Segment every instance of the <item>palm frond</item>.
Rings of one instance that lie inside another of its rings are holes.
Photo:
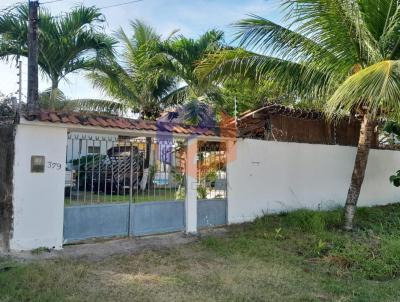
[[[309,38],[342,59],[350,59],[363,65],[364,66],[382,59],[377,39],[372,35],[367,24],[360,5],[362,1],[346,0],[335,1],[327,0],[284,0],[283,4],[286,14],[286,19],[291,21],[290,26],[295,27],[297,32]],[[346,44],[346,48],[342,47]]]
[[[224,50],[220,52],[208,55],[197,67],[197,71],[200,76],[210,81],[218,80],[223,82],[235,76],[244,79],[251,79],[257,82],[268,80],[272,81],[284,91],[297,94],[309,98],[322,98],[335,88],[336,79],[334,74],[327,73],[314,68],[297,63],[272,57],[256,54],[240,49],[233,50]]]
[[[124,104],[120,102],[106,100],[98,99],[77,99],[75,100],[71,100],[70,102],[74,104],[79,111],[87,111],[92,112],[94,111],[100,113],[105,113],[109,114],[120,115],[124,113],[126,113],[129,108]]]
[[[387,60],[378,63],[366,68],[351,76],[340,85],[329,100],[326,107],[327,112],[330,117],[335,117],[339,116],[343,113],[347,113],[364,108],[374,118],[383,114],[399,120],[400,114],[400,61],[391,61]]]

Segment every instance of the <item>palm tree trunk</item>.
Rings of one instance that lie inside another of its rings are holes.
[[[53,78],[51,87],[52,91],[53,91],[58,88],[59,81],[57,80],[59,79],[54,79]]]
[[[152,141],[151,137],[146,137],[146,151],[144,161],[143,170],[143,174],[141,184],[140,186],[142,191],[146,190],[146,189],[148,185],[148,178],[150,177],[149,172],[150,174],[150,159],[151,153]]]
[[[369,153],[373,137],[374,127],[374,121],[372,121],[367,113],[363,117],[361,125],[360,134],[355,162],[352,175],[350,187],[349,188],[345,206],[345,222],[344,229],[350,231],[353,229],[353,221],[359,196],[364,178],[368,160]]]

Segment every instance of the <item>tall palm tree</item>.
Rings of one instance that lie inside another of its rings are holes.
[[[156,65],[151,60],[158,52],[158,47],[162,42],[161,38],[152,28],[140,21],[137,20],[131,23],[133,34],[131,38],[121,29],[117,32],[117,36],[122,48],[122,52],[120,56],[111,56],[104,58],[97,66],[98,69],[88,75],[89,79],[93,82],[94,86],[100,89],[115,100],[121,108],[130,109],[139,114],[142,118],[149,119],[154,119],[158,117],[162,110],[175,102],[171,95],[176,89],[176,83],[175,78],[165,73]],[[120,61],[118,57],[123,58]]]
[[[97,57],[104,54],[110,55],[115,41],[102,32],[100,25],[105,21],[98,8],[81,6],[73,9],[71,11],[59,16],[52,16],[49,11],[45,9],[41,9],[39,13],[39,56],[38,60],[41,71],[50,79],[52,89],[58,88],[59,82],[69,74],[81,70],[89,70],[95,67]],[[0,16],[0,58],[7,60],[13,57],[24,56],[28,56],[28,48],[27,35],[28,31],[27,24],[29,10],[27,5],[20,5],[16,9],[4,14]]]
[[[329,117],[334,118],[347,114],[356,115],[362,122],[354,167],[345,205],[345,229],[349,230],[353,229],[353,220],[365,173],[375,125],[378,117],[388,117],[399,121],[400,111],[400,5],[398,0],[283,0],[281,3],[290,27],[285,27],[258,16],[252,16],[236,24],[240,45],[249,49],[226,50],[210,55],[199,67],[198,72],[204,77],[226,79],[229,75],[236,74],[262,79],[270,79],[301,98],[326,101],[326,110]]]
[[[140,21],[137,20],[130,23],[134,34],[130,38],[121,28],[117,33],[118,39],[122,45],[121,60],[114,56],[110,56],[101,61],[97,68],[99,69],[88,75],[95,87],[100,89],[115,100],[111,102],[100,102],[95,101],[87,104],[90,106],[117,106],[124,111],[130,109],[139,114],[144,119],[156,119],[165,108],[175,103],[177,99],[173,97],[177,89],[175,78],[162,71],[157,64],[153,62],[152,58],[159,53],[159,48],[162,42],[161,37],[152,28]],[[151,143],[151,138],[148,137],[146,141],[146,154],[144,164],[144,172],[141,184],[142,191],[146,189],[149,174]]]

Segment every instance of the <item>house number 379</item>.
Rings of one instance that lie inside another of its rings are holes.
[[[48,161],[47,164],[47,168],[52,169],[61,170],[62,166],[62,164],[57,162]]]

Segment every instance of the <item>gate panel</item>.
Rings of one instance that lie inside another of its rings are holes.
[[[213,200],[198,200],[197,207],[197,223],[199,228],[206,227],[217,226],[226,224],[226,213],[227,201],[224,199],[215,199]]]
[[[171,232],[184,230],[185,224],[185,217],[184,202],[176,201],[163,201],[161,202],[149,202],[133,205],[131,211],[131,229],[133,235],[144,235]]]
[[[65,219],[64,228],[64,242],[68,243],[81,240],[100,237],[126,236],[128,232],[128,216],[129,204],[113,204],[111,205],[96,205],[76,206],[66,207],[64,215]]]
[[[225,225],[227,222],[227,183],[226,160],[226,144],[222,142],[199,142],[198,159],[198,175],[197,218],[197,224],[199,228],[221,225]]]

